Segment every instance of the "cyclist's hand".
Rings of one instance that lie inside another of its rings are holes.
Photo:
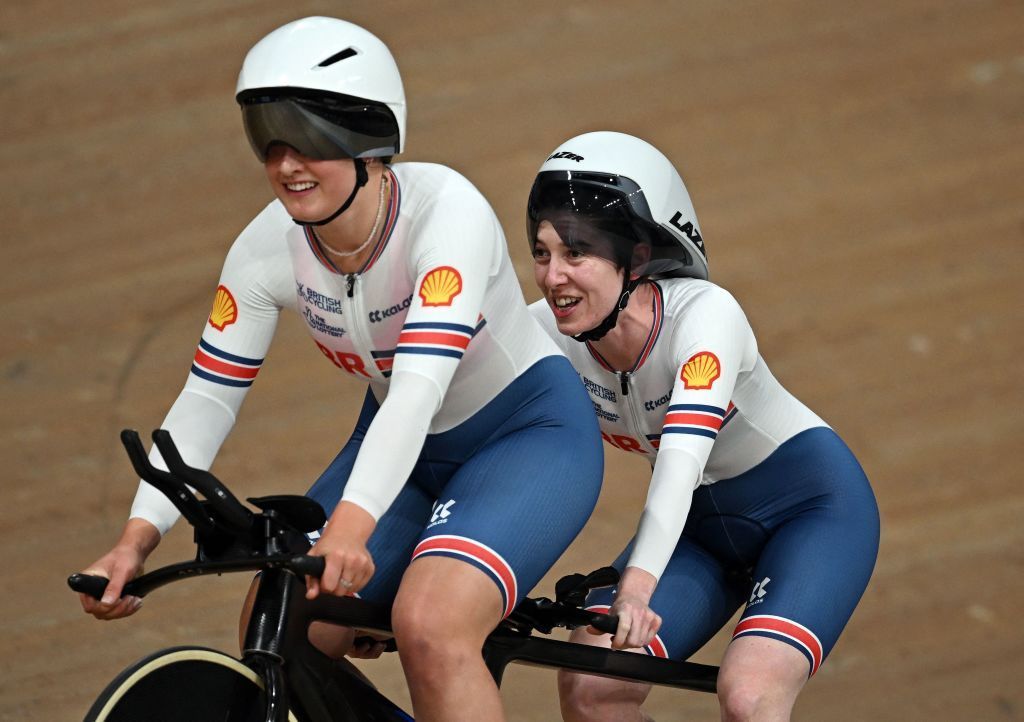
[[[366,542],[376,522],[366,511],[354,504],[344,501],[339,504],[320,538],[308,553],[314,556],[323,556],[325,560],[325,570],[319,579],[307,577],[307,598],[312,599],[323,593],[339,596],[348,596],[356,594],[368,583],[375,570],[373,559],[366,546]]]
[[[625,596],[620,593],[609,613],[618,616],[618,624],[617,631],[612,640],[612,648],[617,649],[630,649],[643,647],[651,642],[660,628],[662,620],[655,612],[648,607],[646,602],[638,597]]]
[[[610,613],[618,616],[618,627],[612,641],[612,647],[616,649],[625,649],[640,648],[650,643],[660,629],[662,621],[660,616],[650,609],[649,602],[657,582],[654,576],[643,570],[635,567],[627,567],[622,576]]]
[[[142,603],[141,598],[133,596],[122,596],[122,589],[127,582],[141,574],[145,560],[160,541],[160,533],[151,523],[134,517],[128,521],[118,543],[105,555],[85,569],[83,573],[105,577],[110,580],[100,601],[88,595],[80,594],[80,601],[84,611],[101,620],[112,620],[129,616],[138,611]]]

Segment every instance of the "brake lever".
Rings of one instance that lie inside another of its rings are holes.
[[[138,434],[135,430],[123,429],[120,438],[134,469],[138,476],[165,495],[175,506],[192,526],[200,531],[209,533],[215,531],[216,527],[196,497],[180,479],[169,473],[153,466],[149,460]]]
[[[212,473],[186,465],[168,431],[163,429],[153,430],[152,438],[172,473],[199,490],[229,526],[240,532],[248,532],[252,527],[254,516]]]
[[[573,607],[582,607],[589,592],[594,589],[612,586],[619,582],[619,573],[614,567],[606,566],[595,570],[586,575],[578,574],[573,574],[563,577],[556,582],[556,601]]]

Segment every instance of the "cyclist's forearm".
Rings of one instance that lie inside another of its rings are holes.
[[[381,405],[365,436],[342,498],[363,508],[375,519],[379,519],[398,495],[418,459],[428,432],[430,421],[440,405],[441,392],[433,381],[416,373],[408,372],[397,373],[393,375],[387,398]]]

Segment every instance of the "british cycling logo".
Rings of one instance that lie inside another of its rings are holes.
[[[368,314],[368,318],[371,323],[378,323],[408,308],[411,304],[413,296],[411,294],[402,301],[387,308],[370,311]]]
[[[596,398],[609,401],[615,403],[617,399],[615,392],[593,381],[586,377],[581,375],[582,382],[589,393]]]
[[[433,508],[433,512],[427,528],[429,528],[446,523],[448,518],[451,514],[451,508],[457,503],[453,498],[444,502],[439,500],[434,503]]]
[[[306,286],[302,283],[296,281],[296,293],[299,300],[308,306],[311,305],[323,311],[340,315],[342,315],[342,306],[340,300],[326,295]]]

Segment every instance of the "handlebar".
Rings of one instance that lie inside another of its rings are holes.
[[[127,429],[121,432],[121,441],[136,472],[171,500],[195,530],[199,554],[195,560],[170,565],[140,576],[124,585],[123,595],[143,597],[155,589],[177,580],[209,574],[283,568],[299,576],[320,577],[324,570],[325,558],[301,554],[309,547],[304,533],[320,528],[326,520],[319,505],[305,497],[266,497],[248,500],[262,511],[255,513],[244,505],[210,472],[188,466],[182,458],[169,433],[160,428],[151,435],[169,470],[158,469],[150,462],[137,432]],[[592,626],[604,632],[614,633],[619,620],[615,617],[582,609],[587,594],[591,589],[616,584],[619,572],[607,566],[587,575],[575,574],[562,578],[556,585],[556,600],[529,598],[523,600],[501,626],[517,635],[528,635],[535,629],[546,634],[556,627]],[[100,600],[110,580],[103,577],[79,573],[68,576],[68,585],[76,591]],[[192,489],[204,494],[205,501],[199,501]]]
[[[220,560],[197,560],[166,566],[140,576],[125,585],[122,595],[144,597],[154,590],[172,582],[188,578],[213,574],[271,569],[285,569],[299,576],[320,577],[324,571],[325,561],[323,557],[304,555],[273,555],[253,558]],[[555,627],[575,628],[582,626],[591,626],[603,632],[615,634],[618,620],[616,616],[585,610],[571,601],[553,600],[541,597],[524,599],[503,624],[512,631],[526,636],[535,629],[548,635]],[[68,585],[73,591],[101,599],[109,581],[106,577],[81,573],[70,574],[67,580]],[[584,578],[582,574],[570,576]]]
[[[170,565],[140,576],[124,585],[122,595],[144,597],[150,592],[171,582],[191,577],[232,572],[253,571],[268,569],[286,569],[300,576],[321,576],[324,568],[324,558],[301,555],[273,555],[254,558],[240,559],[193,561]],[[110,580],[102,576],[76,573],[68,576],[67,583],[71,589],[100,600]]]

